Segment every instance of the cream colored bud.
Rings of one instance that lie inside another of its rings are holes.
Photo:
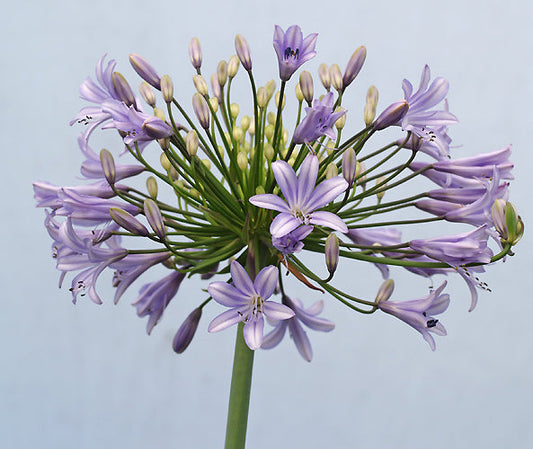
[[[169,171],[171,164],[168,158],[165,153],[161,153],[160,156],[160,163],[162,167],[165,171]]]
[[[364,162],[361,162],[357,161],[356,176],[357,177],[359,176],[366,171],[366,167]],[[363,188],[366,183],[366,175],[363,175],[362,177],[357,180],[357,184],[363,186]]]
[[[255,193],[258,195],[260,194],[264,194],[265,192],[265,190],[263,186],[257,186],[256,189]]]
[[[145,81],[143,81],[139,87],[139,91],[141,95],[146,102],[148,104],[152,107],[155,107],[156,103],[156,100],[155,95],[150,85]]]
[[[199,142],[198,136],[195,130],[190,130],[192,131],[189,131],[186,137],[186,145],[187,153],[192,157],[196,155],[198,150]]]
[[[259,108],[264,109],[268,104],[269,100],[269,96],[267,91],[265,87],[260,87],[257,92],[257,101]]]
[[[151,176],[147,178],[146,183],[147,190],[151,198],[155,200],[157,198],[158,192],[158,187],[156,179],[152,176]]]
[[[371,85],[367,92],[365,108],[364,109],[364,121],[367,126],[371,124],[374,120],[376,115],[376,108],[378,101],[379,96],[377,88]]]
[[[392,294],[394,289],[394,281],[391,279],[387,279],[387,280],[383,282],[379,289],[375,300],[377,303],[388,300]]]
[[[211,162],[207,159],[202,159],[201,161],[207,169],[207,170],[211,170]]]
[[[228,70],[227,62],[223,60],[221,61],[220,61],[217,67],[217,74],[219,85],[222,87],[226,84],[228,76]]]
[[[335,123],[335,128],[336,126],[337,130],[341,130],[344,128],[346,121],[346,114],[345,114],[339,118]],[[338,106],[335,110],[336,112],[345,111],[345,108]]]
[[[276,114],[272,111],[267,114],[267,123],[271,125],[275,125],[276,119]]]
[[[232,55],[234,56],[231,56],[228,62],[227,71],[229,78],[232,79],[235,77],[238,71],[239,65],[239,59],[237,55]]]
[[[265,135],[268,141],[271,142],[274,134],[274,125],[270,124],[268,124],[265,128]]]
[[[248,152],[246,153],[251,153],[253,149],[252,145],[248,141],[244,141],[243,145],[242,146],[243,151]],[[253,157],[253,154],[252,155]]]
[[[244,136],[244,132],[243,132],[242,128],[238,127],[234,127],[232,132],[234,140],[237,142],[241,142]]]
[[[158,139],[157,141],[161,148],[161,149],[166,150],[168,150],[170,147],[170,142],[169,138],[165,138],[161,139]]]
[[[379,93],[377,88],[373,85],[368,88],[366,99],[367,103],[371,103],[375,105],[377,105],[379,97]]]
[[[223,146],[219,145],[217,145],[217,150],[221,157],[223,158],[225,153],[224,148]]]
[[[334,64],[329,67],[329,73],[331,84],[333,88],[340,92],[343,88],[343,84],[342,73],[338,64]]]
[[[237,164],[241,170],[245,170],[247,168],[248,164],[248,157],[246,153],[241,151],[237,155]]]
[[[154,107],[154,116],[164,121],[166,120],[166,116],[164,110],[156,107],[155,109]]]
[[[338,176],[338,169],[335,163],[332,162],[327,166],[325,174],[327,180]]]
[[[255,133],[255,119],[252,117],[250,121],[250,124],[248,130],[248,132],[252,137]]]
[[[282,138],[283,144],[287,144],[289,138],[289,134],[288,130],[284,128],[282,134]]]
[[[300,83],[297,83],[295,87],[295,94],[298,101],[298,102],[302,102],[304,98],[300,85]]]
[[[378,192],[376,195],[378,199],[378,201],[381,201],[385,194],[385,190]],[[384,182],[386,178],[383,176],[381,177],[379,177],[376,181],[376,185],[380,185],[380,184],[384,183]],[[382,189],[386,189],[386,183],[379,187],[380,191]]]
[[[233,119],[236,119],[239,114],[239,105],[236,103],[232,103],[230,106],[230,114]]]
[[[328,92],[330,89],[331,83],[328,65],[324,63],[320,64],[320,65],[318,70],[320,79],[323,85],[326,89]]]
[[[160,83],[161,87],[161,91],[163,98],[166,103],[171,103],[173,99],[174,93],[174,89],[172,80],[170,76],[168,75],[163,75],[161,78]]]
[[[189,191],[190,195],[194,197],[195,198],[200,199],[201,197],[201,195],[199,191],[193,188],[192,187]]]
[[[266,143],[264,146],[263,154],[268,161],[272,161],[274,157],[274,151],[273,147],[270,143]]]
[[[240,122],[240,126],[244,132],[245,131],[249,129],[250,123],[251,120],[249,116],[246,115],[242,117]]]
[[[209,99],[209,103],[212,109],[214,114],[215,114],[218,112],[219,104],[218,99],[215,97],[213,97]]]
[[[179,179],[179,174],[176,169],[175,169],[172,165],[168,171],[168,173],[170,177],[173,181],[175,181]]]
[[[279,107],[280,96],[280,92],[278,90],[275,95],[275,101],[276,107]],[[286,102],[286,97],[284,93],[283,96],[281,104],[281,109],[284,109]]]
[[[208,86],[205,80],[202,75],[194,75],[193,78],[193,82],[196,89],[200,95],[204,96],[204,97],[208,95]]]
[[[272,79],[265,84],[265,85],[269,98],[271,98],[274,93],[276,88],[276,84],[274,80]]]
[[[299,84],[304,98],[309,105],[313,101],[314,91],[313,80],[311,74],[307,71],[302,71],[300,75],[300,80]]]

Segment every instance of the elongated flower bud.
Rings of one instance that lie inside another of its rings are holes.
[[[335,123],[335,128],[336,126],[337,130],[342,130],[344,127],[345,126],[347,117],[346,114],[343,114]],[[335,110],[335,112],[339,112],[346,111],[344,107],[338,106]]]
[[[381,201],[385,194],[386,184],[383,184],[380,188],[379,186],[380,191],[376,194],[378,201]],[[385,180],[386,178],[383,176],[380,177],[376,179],[376,185],[378,185],[382,184]],[[383,189],[385,190],[380,190]]]
[[[171,167],[171,164],[168,158],[165,153],[161,153],[160,156],[160,162],[162,167],[165,171],[169,171]]]
[[[272,79],[271,78],[265,85],[269,98],[270,101],[270,99],[274,93],[276,89],[276,82]]]
[[[229,108],[231,117],[235,120],[238,116],[239,112],[240,109],[238,104],[236,103],[232,103]]]
[[[171,136],[173,132],[172,128],[166,123],[162,120],[156,117],[148,117],[144,122],[142,126],[143,131],[145,131],[147,135],[153,139],[162,139]]]
[[[338,176],[338,170],[337,165],[333,162],[329,164],[328,163],[325,174],[326,179],[329,179],[334,178]]]
[[[204,129],[208,129],[210,125],[210,113],[209,108],[205,99],[201,94],[195,93],[193,96],[193,108],[196,115],[201,125]]]
[[[374,86],[370,86],[367,92],[365,108],[364,109],[364,121],[367,126],[371,124],[374,120],[376,115],[376,109],[378,101],[378,89]]]
[[[363,46],[359,46],[352,55],[348,63],[345,71],[343,77],[343,91],[350,84],[352,83],[355,78],[356,78],[362,67],[366,58],[366,48]]]
[[[100,160],[103,172],[105,177],[107,181],[110,185],[114,185],[116,177],[116,169],[113,156],[108,150],[102,149],[100,153]]]
[[[163,98],[166,103],[171,103],[173,99],[174,93],[174,89],[172,80],[170,76],[168,75],[163,75],[160,81],[161,91]]]
[[[376,120],[373,125],[375,130],[382,130],[388,127],[396,124],[404,117],[407,112],[409,108],[408,104],[405,100],[401,100],[392,104],[385,109]]]
[[[179,354],[183,353],[187,348],[191,342],[194,336],[201,318],[202,313],[202,309],[199,307],[192,311],[184,321],[178,330],[174,337],[172,346],[175,352]]]
[[[252,63],[250,49],[248,44],[245,38],[240,34],[235,37],[235,48],[239,59],[245,70],[250,71],[252,68]]]
[[[376,296],[375,302],[377,303],[388,300],[392,294],[394,289],[394,281],[391,279],[386,279],[388,280],[384,281],[380,287]]]
[[[221,87],[222,87],[226,84],[228,77],[227,66],[227,62],[223,60],[221,61],[220,61],[217,67],[217,73],[218,81]]]
[[[314,94],[314,90],[313,81],[311,74],[307,71],[302,71],[300,75],[300,87],[304,98],[308,104],[311,104],[313,99]]]
[[[333,233],[331,233],[326,240],[325,247],[325,260],[327,268],[331,276],[336,270],[338,265],[339,257],[339,241],[337,236]]]
[[[119,208],[113,207],[110,210],[110,214],[113,221],[123,228],[135,235],[147,237],[149,234],[147,228],[128,212]]]
[[[241,152],[238,153],[237,158],[237,163],[239,167],[241,170],[245,170],[247,168],[248,164],[248,157],[246,153],[241,151]]]
[[[302,102],[304,98],[300,85],[300,83],[298,82],[295,87],[295,94],[298,101],[298,102]]]
[[[232,55],[228,61],[228,65],[227,69],[229,79],[233,79],[235,77],[238,72],[239,64],[239,59],[236,55]]]
[[[242,117],[240,122],[240,126],[245,133],[248,129],[250,125],[251,119],[248,115],[246,115]]]
[[[268,104],[269,98],[268,93],[265,87],[260,87],[257,92],[257,103],[259,108],[264,109]]]
[[[189,52],[190,60],[193,66],[196,70],[199,70],[201,66],[202,62],[202,53],[200,44],[199,39],[195,37],[191,39],[189,46]]]
[[[355,151],[353,148],[349,148],[343,153],[342,162],[342,174],[344,178],[348,183],[350,188],[352,186],[356,176],[357,163]]]
[[[329,67],[329,75],[331,84],[333,88],[339,92],[341,92],[343,88],[343,81],[342,74],[340,68],[338,64],[334,64]]]
[[[156,202],[151,199],[144,199],[144,212],[148,222],[156,234],[161,240],[165,240],[166,236],[166,230],[160,210]]]
[[[148,83],[160,91],[160,78],[155,69],[141,56],[133,53],[129,55],[129,59],[132,66],[139,76]]]
[[[152,107],[156,107],[156,100],[155,95],[152,89],[149,84],[145,81],[143,81],[139,87],[139,91],[141,95],[146,102],[148,104]]]
[[[328,65],[324,63],[320,64],[320,65],[318,70],[320,79],[323,85],[328,92],[330,89],[331,84],[329,70]]]
[[[204,78],[200,75],[194,75],[193,78],[193,82],[197,91],[204,97],[208,95],[208,87],[206,82]]]
[[[157,199],[158,191],[158,187],[156,179],[153,176],[149,176],[146,181],[146,184],[147,190],[151,198],[155,200]]]
[[[280,93],[278,90],[275,95],[275,101],[276,107],[279,107],[280,97]],[[284,93],[281,102],[281,109],[284,109],[286,102],[286,97]]]
[[[191,157],[196,155],[197,153],[198,148],[199,144],[198,136],[195,130],[192,130],[188,132],[188,133],[185,140],[186,140],[186,148],[188,153]]]
[[[524,229],[523,223],[513,204],[502,199],[496,199],[491,209],[491,214],[494,225],[500,236],[502,243],[509,243],[514,246],[522,237]]]
[[[131,88],[124,76],[118,72],[113,72],[112,77],[112,82],[115,92],[120,100],[124,102],[128,106],[135,105],[135,97]]]

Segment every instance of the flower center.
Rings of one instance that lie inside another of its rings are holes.
[[[299,59],[299,49],[297,48],[294,50],[290,48],[292,47],[287,47],[284,52],[284,60],[294,59],[297,60]]]
[[[310,221],[311,218],[309,214],[304,213],[302,210],[298,209],[294,209],[290,212],[292,212],[293,216],[299,220],[302,223],[306,225],[308,225]]]

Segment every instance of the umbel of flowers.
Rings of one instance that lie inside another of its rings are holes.
[[[148,318],[147,333],[152,332],[178,293],[181,283],[192,277],[211,279],[203,302],[190,303],[192,311],[176,332],[172,348],[180,354],[190,345],[206,306],[220,313],[206,326],[213,333],[241,323],[245,343],[251,350],[275,348],[288,332],[303,358],[310,361],[313,353],[306,329],[329,333],[335,324],[320,316],[325,300],[339,300],[351,310],[366,314],[383,311],[414,327],[434,350],[434,335],[447,335],[444,325],[435,316],[444,313],[450,301],[445,282],[413,299],[396,298],[388,266],[402,267],[419,276],[458,275],[465,280],[471,295],[470,310],[475,308],[479,290],[488,288],[480,278],[486,266],[504,258],[522,236],[524,225],[508,197],[512,168],[510,146],[467,157],[452,153],[447,129],[458,121],[447,106],[448,81],[441,77],[431,79],[429,66],[424,66],[418,87],[403,79],[403,98],[383,108],[378,106],[378,90],[371,85],[365,100],[355,107],[351,99],[345,104],[348,86],[354,82],[365,61],[366,48],[357,48],[343,70],[336,64],[319,66],[319,84],[308,71],[295,72],[316,55],[317,33],[304,37],[298,25],[285,30],[275,26],[273,43],[279,66],[279,91],[274,80],[258,87],[254,78],[252,53],[243,35],[235,38],[236,55],[219,62],[215,74],[205,77],[199,39],[193,38],[189,47],[195,93],[187,99],[187,88],[180,86],[177,99],[171,77],[160,73],[142,57],[131,53],[129,61],[142,80],[137,92],[104,56],[97,64],[94,78],[87,78],[80,87],[81,98],[88,103],[70,123],[83,129],[77,141],[83,156],[81,175],[89,182],[70,187],[34,182],[36,205],[46,208],[45,226],[53,242],[53,254],[62,278],[71,273],[70,289],[74,302],[86,294],[97,305],[102,302],[95,285],[101,272],[112,269],[115,304],[141,275],[158,265],[168,269],[165,277],[142,285],[133,303],[139,316]],[[344,291],[333,282],[336,269],[356,270],[361,262],[376,264],[384,279],[373,298],[361,298],[357,291]],[[308,297],[297,299],[285,288],[283,271],[310,288],[309,293],[326,292],[324,299],[310,305]],[[249,85],[254,107],[244,115],[232,96],[232,83],[238,78]],[[439,221],[459,223],[456,234],[417,238],[422,226]],[[101,130],[118,135],[123,142],[112,150],[95,151],[90,137]],[[296,117],[284,115],[288,85],[295,89]],[[325,266],[311,268],[305,261],[304,251],[324,254]],[[377,139],[393,135],[389,144],[376,146]],[[156,153],[161,164],[150,163]],[[139,177],[147,187],[140,189]]]

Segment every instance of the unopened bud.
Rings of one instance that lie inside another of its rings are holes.
[[[276,107],[278,107],[279,109],[280,94],[279,90],[275,95],[275,101]],[[281,109],[284,109],[286,102],[286,97],[284,93],[283,96],[281,103]]]
[[[158,139],[157,141],[161,148],[161,149],[165,151],[169,149],[170,147],[170,139],[168,138],[164,138],[162,139]]]
[[[326,266],[331,276],[335,272],[338,265],[339,259],[339,241],[337,236],[333,233],[331,233],[326,240],[325,247],[325,258]]]
[[[376,108],[378,101],[379,94],[377,88],[371,85],[367,92],[365,108],[364,109],[364,121],[367,126],[371,124],[374,120],[376,115]]]
[[[329,75],[331,84],[333,88],[339,92],[341,92],[343,87],[343,81],[342,74],[340,68],[338,64],[334,64],[329,67]]]
[[[378,202],[381,201],[385,194],[386,187],[386,183],[384,183],[384,182],[386,178],[383,176],[376,179],[376,185],[380,185],[379,190],[380,190],[376,195]]]
[[[154,112],[154,116],[163,121],[166,119],[165,111],[163,109],[156,107],[153,112]]]
[[[220,61],[217,67],[217,74],[219,85],[222,87],[226,84],[228,76],[227,66],[227,62],[223,60],[221,61]]]
[[[174,337],[172,346],[175,352],[179,354],[183,353],[187,348],[191,342],[194,336],[201,318],[202,313],[202,309],[198,307],[191,312],[182,324],[178,330]]]
[[[352,148],[348,148],[342,156],[342,175],[350,187],[352,186],[355,179],[356,174],[357,170],[357,160],[355,156],[355,150]]]
[[[210,113],[209,108],[205,99],[201,94],[195,93],[192,100],[193,106],[194,111],[203,129],[208,129],[210,125]]]
[[[113,207],[109,210],[112,220],[126,230],[132,233],[132,234],[145,237],[149,235],[149,232],[147,228],[128,212],[119,208]]]
[[[177,181],[179,178],[179,174],[177,170],[176,170],[174,166],[171,166],[169,170],[168,169],[168,174],[171,180],[173,181]]]
[[[250,124],[248,128],[248,132],[252,137],[255,133],[255,119],[252,117],[250,121]]]
[[[509,243],[514,246],[522,237],[524,231],[524,227],[522,219],[517,213],[516,209],[513,204],[502,199],[496,199],[491,209],[491,214],[494,225],[500,236],[502,243]]]
[[[202,159],[201,161],[208,171],[212,170],[211,169],[211,162],[207,159]]]
[[[246,40],[242,35],[238,34],[235,39],[235,48],[239,59],[245,70],[250,71],[252,68],[252,63],[250,49],[248,44]]]
[[[166,123],[162,120],[156,117],[149,117],[143,122],[142,129],[150,138],[155,139],[163,139],[169,137],[173,134],[173,129]]]
[[[250,125],[251,120],[249,116],[246,115],[242,117],[240,122],[240,126],[245,133],[248,129]]]
[[[161,91],[163,98],[166,103],[171,103],[173,99],[174,93],[174,88],[172,80],[170,76],[168,75],[163,75],[161,78]]]
[[[237,56],[238,55],[232,55],[229,60],[227,70],[229,78],[232,79],[235,77],[238,71],[239,65],[239,60]]]
[[[212,73],[210,81],[211,81],[211,86],[213,94],[213,96],[217,99],[217,103],[222,101],[222,95],[221,88],[219,82],[218,77],[216,73]]]
[[[149,176],[146,181],[146,185],[148,193],[153,200],[157,199],[158,191],[158,187],[156,179],[152,176]]]
[[[375,130],[382,130],[390,126],[397,124],[405,115],[408,112],[409,106],[406,100],[401,100],[392,104],[385,109],[375,121],[373,125]]]
[[[394,281],[391,279],[386,279],[388,280],[384,281],[380,287],[376,296],[375,302],[377,303],[388,300],[392,294],[394,289]]]
[[[295,87],[295,94],[298,101],[298,102],[302,102],[304,98],[300,85],[300,83],[298,82]]]
[[[148,222],[156,234],[161,240],[165,240],[166,234],[166,229],[164,225],[163,220],[160,209],[155,201],[151,199],[144,199],[144,212]]]
[[[139,76],[149,84],[159,90],[160,90],[160,78],[155,69],[141,56],[133,53],[129,55],[129,59],[132,66]]]
[[[185,140],[186,142],[186,149],[188,154],[192,157],[196,155],[197,153],[198,148],[199,144],[198,136],[195,130],[192,130],[188,132],[188,133]]]
[[[323,85],[328,92],[330,90],[331,82],[329,73],[329,69],[326,63],[321,63],[318,70],[320,79]]]
[[[325,174],[326,179],[330,179],[338,176],[338,169],[335,163],[332,162],[327,166]]]
[[[282,142],[283,144],[287,144],[289,137],[289,133],[287,129],[285,127],[282,132]]]
[[[118,72],[113,72],[112,77],[112,82],[115,92],[120,100],[124,102],[127,106],[131,106],[135,104],[135,97],[131,88],[124,76]]]
[[[171,164],[168,158],[165,153],[161,153],[160,156],[160,162],[163,169],[168,172],[171,167]]]
[[[361,162],[357,161],[356,176],[358,179],[357,183],[363,187],[365,186],[367,177],[366,178],[366,174],[362,176],[359,178],[359,176],[366,171],[366,167],[364,162]]]
[[[217,113],[219,106],[219,100],[215,97],[211,97],[213,98],[209,98],[209,105],[210,105],[213,112],[215,114]]]
[[[231,103],[229,107],[229,112],[232,118],[235,119],[239,116],[239,105],[236,103]]]
[[[204,78],[200,75],[194,75],[193,78],[193,82],[196,89],[198,93],[204,97],[208,95],[208,87],[206,82]]]
[[[139,91],[146,103],[152,107],[155,107],[156,103],[156,100],[155,95],[152,89],[149,84],[145,81],[144,81],[140,84]]]
[[[201,66],[202,62],[202,53],[200,44],[199,39],[195,37],[191,39],[189,46],[189,52],[190,60],[193,66],[196,70],[199,70]]]
[[[242,128],[238,127],[234,127],[232,133],[234,140],[239,143],[241,142],[244,136],[244,132],[243,132]]]
[[[350,58],[343,76],[343,91],[356,78],[362,67],[366,58],[366,48],[363,46],[358,47]]]
[[[257,194],[264,194],[265,192],[265,188],[262,186],[257,186],[255,192]]]
[[[265,128],[265,132],[264,130],[265,136],[269,142],[271,142],[274,134],[274,125],[270,124],[268,124]]]
[[[263,109],[268,105],[269,97],[268,93],[265,87],[260,87],[257,92],[257,103],[259,108]]]
[[[274,151],[273,147],[270,143],[266,143],[263,150],[265,158],[269,161],[272,161],[274,157]]]
[[[201,195],[199,191],[197,189],[191,188],[189,191],[190,195],[197,199],[201,199]]]
[[[239,167],[241,170],[245,170],[247,168],[248,164],[248,157],[246,153],[241,151],[241,152],[238,153],[237,158],[237,163]]]
[[[336,126],[337,130],[342,130],[344,127],[346,123],[346,114],[343,114],[342,116],[338,118],[338,119],[335,123],[335,128]],[[336,112],[345,111],[345,108],[338,106],[335,110]]]
[[[265,84],[265,85],[269,98],[270,99],[274,93],[276,88],[276,84],[274,80],[272,79]]]
[[[302,71],[300,75],[299,82],[302,93],[304,98],[309,105],[312,102],[314,94],[314,89],[313,80],[311,74],[307,71]]]
[[[100,160],[103,172],[105,177],[107,181],[110,185],[114,185],[116,177],[116,170],[113,156],[108,150],[102,149],[100,153]]]
[[[276,115],[274,112],[270,111],[267,115],[267,123],[271,125],[275,125],[276,121]]]

